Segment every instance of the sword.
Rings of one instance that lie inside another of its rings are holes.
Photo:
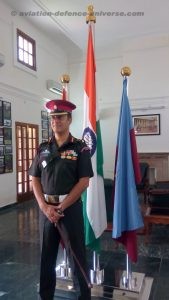
[[[74,252],[74,251],[71,246],[70,239],[69,239],[67,231],[62,221],[60,219],[59,222],[55,223],[55,227],[57,228],[64,243],[67,253],[71,253],[74,259],[79,267],[80,270],[85,280],[88,287],[88,288],[92,288],[92,285],[87,277],[85,272],[80,263],[79,260]],[[62,212],[59,208],[57,211],[57,213],[62,214]]]

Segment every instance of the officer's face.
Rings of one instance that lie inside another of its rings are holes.
[[[69,131],[69,127],[71,123],[72,119],[71,116],[66,114],[67,115],[57,115],[51,116],[51,127],[54,133],[67,133],[65,132]]]

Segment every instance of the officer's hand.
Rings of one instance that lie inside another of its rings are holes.
[[[65,216],[64,215],[61,211],[61,214],[60,211],[57,211],[57,207],[52,205],[48,205],[48,203],[43,211],[46,216],[49,220],[49,221],[53,223],[57,223],[61,217]]]

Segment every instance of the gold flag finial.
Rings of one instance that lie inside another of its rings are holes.
[[[121,69],[121,74],[123,77],[128,76],[129,76],[131,75],[131,71],[130,67],[126,66]]]
[[[61,81],[61,83],[69,83],[70,81],[70,76],[67,74],[63,74],[60,79]]]
[[[94,14],[94,9],[93,5],[89,5],[88,8],[88,10],[86,18],[86,23],[89,24],[87,23],[92,22],[96,23],[96,18]]]
[[[68,85],[70,81],[70,76],[67,74],[63,74],[60,79],[61,80],[63,92],[62,93],[62,100],[67,100],[67,101],[69,100],[69,96]]]

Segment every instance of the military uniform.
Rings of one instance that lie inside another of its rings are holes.
[[[48,142],[41,144],[30,168],[29,174],[35,177],[39,177],[41,180],[44,195],[64,195],[69,193],[79,180],[81,177],[92,177],[93,173],[92,169],[89,149],[83,140],[79,140],[75,138],[70,133],[68,140],[59,148],[54,137]],[[43,230],[42,247],[41,260],[40,291],[41,299],[46,300],[52,300],[54,295],[56,279],[55,269],[59,243],[60,243],[60,236],[54,224],[50,222],[44,214],[40,211],[40,218],[43,224]],[[87,272],[84,233],[82,202],[80,198],[73,204],[71,206],[64,210],[64,216],[61,220],[67,229],[72,249],[73,249],[83,269]],[[81,295],[80,299],[86,300],[91,299],[90,291],[83,277],[79,268],[75,262],[75,269],[81,291]]]

